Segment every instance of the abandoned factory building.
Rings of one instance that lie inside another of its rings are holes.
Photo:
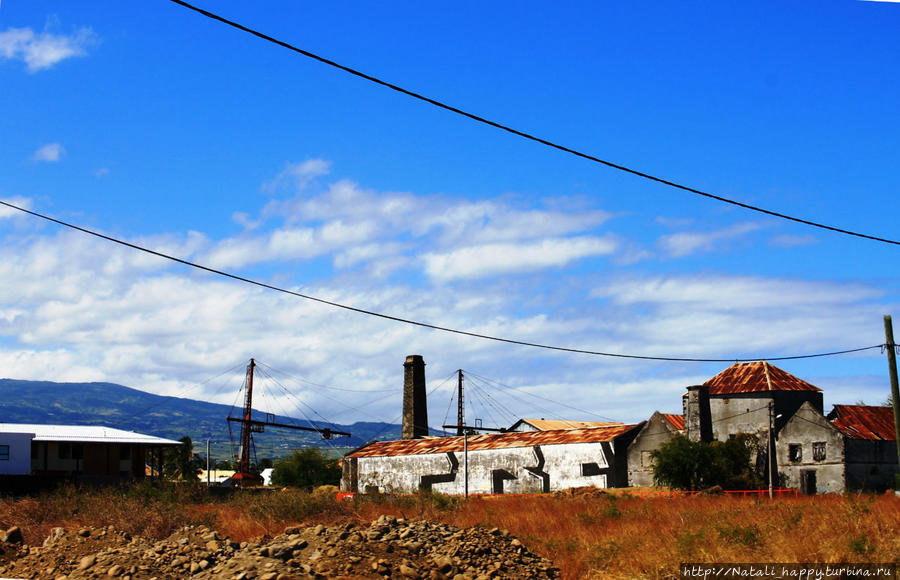
[[[606,487],[623,487],[627,485],[627,470],[624,459],[627,446],[639,425],[622,425],[602,428],[518,432],[430,438],[372,443],[347,455],[344,460],[343,488],[350,491],[409,493],[425,489],[451,494],[464,494],[467,480],[469,493],[541,493],[582,486]]]
[[[412,493],[423,488],[450,494],[475,493],[538,493],[583,486],[603,488],[653,485],[653,451],[680,434],[693,441],[723,441],[741,434],[752,434],[757,442],[752,458],[758,473],[778,486],[796,488],[807,494],[863,489],[880,491],[892,485],[898,470],[892,408],[860,405],[836,405],[831,413],[824,415],[823,394],[819,388],[765,361],[736,363],[702,384],[688,387],[682,401],[683,415],[656,412],[646,421],[628,425],[620,423],[534,419],[521,419],[500,433],[458,435],[450,437],[429,437],[425,393],[425,362],[416,354],[405,361],[402,440],[369,443],[344,456],[341,489],[358,492]]]
[[[445,437],[429,437],[425,400],[425,364],[420,355],[408,356],[404,365],[403,440],[370,443],[344,456],[341,488],[348,491],[400,493],[412,493],[422,488],[450,494],[477,493],[540,493],[581,486],[622,487],[627,486],[627,468],[625,461],[627,447],[640,426],[617,423],[590,423],[528,419],[519,421],[506,432]]]
[[[700,385],[688,387],[683,399],[683,430],[678,429],[677,416],[654,414],[634,440],[628,454],[630,485],[652,485],[652,452],[680,432],[693,441],[722,441],[742,433],[755,435],[758,443],[754,458],[757,470],[767,480],[771,468],[774,485],[799,489],[803,493],[842,492],[846,490],[883,490],[892,485],[898,469],[892,408],[860,405],[835,405],[832,412],[825,416],[821,389],[765,361],[736,363]]]

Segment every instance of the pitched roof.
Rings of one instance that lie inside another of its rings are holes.
[[[545,431],[511,432],[492,434],[481,434],[468,437],[468,450],[473,451],[546,445],[581,443],[591,443],[611,441],[639,426],[635,424],[585,429],[572,429]],[[377,442],[370,444],[347,455],[351,458],[360,457],[394,456],[462,452],[464,448],[464,436],[445,437]]]
[[[714,395],[778,391],[810,391],[819,392],[821,389],[765,361],[755,361],[734,364],[721,372],[704,383],[709,389],[709,394]]]
[[[880,406],[846,405],[834,405],[834,409],[829,413],[828,418],[836,428],[849,437],[857,439],[874,440],[888,440],[892,441],[896,439],[893,411],[892,407]]]
[[[530,424],[538,430],[545,431],[551,430],[574,429],[585,429],[623,425],[623,422],[607,422],[585,421],[559,420],[534,419],[530,418],[523,418],[516,422],[513,427],[523,422]]]
[[[33,441],[57,442],[100,443],[140,444],[149,445],[181,445],[181,442],[133,432],[101,426],[84,426],[0,423],[0,433],[26,433],[34,435]]]
[[[665,414],[661,413],[662,417],[667,420],[672,427],[677,430],[683,431],[685,426],[685,422],[684,415],[678,414]]]

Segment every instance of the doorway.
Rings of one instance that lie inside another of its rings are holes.
[[[801,472],[801,493],[808,495],[815,495],[817,490],[816,483],[816,474],[815,470],[805,470]]]

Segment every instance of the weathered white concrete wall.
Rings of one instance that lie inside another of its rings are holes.
[[[0,460],[0,474],[11,475],[26,475],[31,473],[31,444],[34,434],[28,433],[0,433],[0,446],[4,446],[3,458],[7,456],[6,450],[8,446],[8,458]]]
[[[814,472],[816,481],[815,493],[839,493],[845,491],[845,448],[843,435],[829,423],[827,419],[806,402],[786,423],[776,438],[776,453],[779,484],[787,487],[799,489],[803,488],[802,480],[804,472]],[[813,449],[814,443],[825,443],[825,459],[815,460]],[[799,445],[801,452],[800,461],[792,461],[790,454],[790,445]]]
[[[472,451],[468,452],[468,466],[465,453],[416,455],[384,457],[361,457],[357,460],[358,491],[363,492],[376,487],[382,493],[415,493],[424,483],[436,492],[456,495],[465,493],[465,475],[467,467],[469,493],[536,493],[583,486],[610,487],[615,485],[613,446],[609,443],[580,443]]]
[[[710,416],[712,423],[713,438],[720,441],[727,440],[730,435],[736,435],[741,433],[758,434],[761,438],[765,437],[769,426],[770,414],[768,406],[770,400],[767,396],[758,398],[725,398],[711,397],[710,404]]]

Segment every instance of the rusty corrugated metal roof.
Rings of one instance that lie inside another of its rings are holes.
[[[868,440],[895,440],[896,436],[893,412],[893,407],[853,405],[834,405],[834,409],[829,413],[828,418],[836,428],[849,437]]]
[[[585,421],[559,420],[553,420],[524,418],[519,421],[528,423],[537,429],[543,431],[569,429],[585,429],[624,425],[622,422],[607,422]]]
[[[765,361],[755,361],[734,364],[704,383],[709,389],[709,395],[716,395],[774,391],[820,391],[822,390],[805,381]]]
[[[533,446],[611,441],[617,437],[633,429],[639,425],[616,425],[618,426],[584,429],[571,429],[548,431],[509,432],[505,433],[473,435],[468,437],[468,449],[472,451]],[[348,455],[349,458],[360,457],[394,456],[462,452],[464,448],[464,437],[460,436],[436,438],[390,441],[372,443]]]
[[[678,414],[661,414],[676,430],[683,431],[685,426],[685,422],[684,415]]]

